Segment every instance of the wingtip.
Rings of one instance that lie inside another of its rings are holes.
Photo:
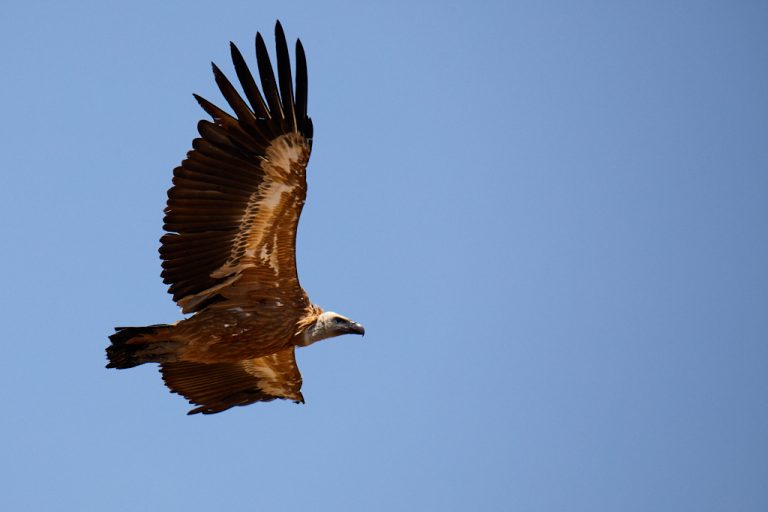
[[[275,37],[276,41],[284,41],[286,40],[285,33],[281,24],[278,19],[276,23],[275,28]]]
[[[199,406],[188,411],[186,414],[188,416],[199,414],[205,414],[205,406]]]
[[[230,54],[232,58],[236,63],[240,60],[244,60],[240,51],[236,44],[234,42],[230,41],[229,46],[230,44]]]

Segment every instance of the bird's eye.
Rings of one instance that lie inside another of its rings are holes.
[[[344,323],[344,320],[338,317],[335,317],[334,320],[334,322],[338,324],[343,323]]]

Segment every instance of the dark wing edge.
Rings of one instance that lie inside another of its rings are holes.
[[[160,367],[161,374],[166,385],[172,392],[184,396],[192,405],[198,405],[187,414],[215,414],[237,406],[244,406],[259,402],[268,402],[277,399],[285,399],[300,403],[305,403],[301,393],[302,379],[295,360],[295,349],[292,347],[275,354],[259,358],[231,363],[217,363],[211,364],[188,362],[163,363]]]
[[[278,79],[275,75],[261,33],[256,35],[256,52],[261,85],[260,91],[241,53],[234,44],[230,44],[234,68],[245,95],[245,100],[216,65],[212,65],[215,81],[233,112],[233,116],[202,97],[194,95],[200,105],[214,120],[198,122],[199,137],[193,140],[193,149],[174,171],[173,185],[168,192],[168,202],[165,209],[164,228],[168,233],[161,238],[162,277],[174,299],[182,308],[184,313],[192,313],[219,299],[216,291],[231,282],[234,276],[213,273],[229,263],[230,269],[235,256],[244,254],[243,240],[249,239],[242,231],[253,228],[248,221],[258,214],[259,204],[254,200],[268,176],[264,167],[265,157],[275,139],[294,132],[306,149],[307,157],[311,149],[312,123],[307,114],[307,70],[303,47],[298,39],[296,49],[296,96],[294,100],[292,78],[286,40],[279,20],[275,27]],[[302,206],[307,187],[305,182],[295,190],[297,194],[305,194],[293,202]]]

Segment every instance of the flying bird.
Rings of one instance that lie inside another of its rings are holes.
[[[303,404],[301,375],[295,361],[295,348],[344,334],[365,334],[363,325],[313,304],[299,283],[295,255],[297,226],[307,193],[306,170],[312,146],[313,123],[307,114],[308,84],[306,58],[300,39],[296,43],[295,91],[285,35],[279,20],[275,26],[277,79],[262,35],[256,34],[256,59],[261,85],[260,91],[239,49],[230,42],[232,60],[245,100],[216,65],[212,64],[215,81],[235,115],[230,114],[198,95],[193,96],[212,119],[198,122],[199,138],[194,139],[186,158],[173,172],[173,186],[169,189],[160,250],[164,281],[182,312],[190,316],[174,324],[116,328],[107,348],[108,368],[124,369],[147,363],[159,363],[165,385],[197,406],[187,414],[210,414],[253,403],[285,398]]]

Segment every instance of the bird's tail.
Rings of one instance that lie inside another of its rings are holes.
[[[174,342],[165,331],[169,331],[174,326],[167,324],[158,324],[144,327],[116,327],[114,334],[109,337],[111,345],[107,347],[106,351],[109,362],[106,367],[109,368],[124,369],[150,362],[156,362],[160,363],[174,360],[175,351],[178,347],[178,343]]]

